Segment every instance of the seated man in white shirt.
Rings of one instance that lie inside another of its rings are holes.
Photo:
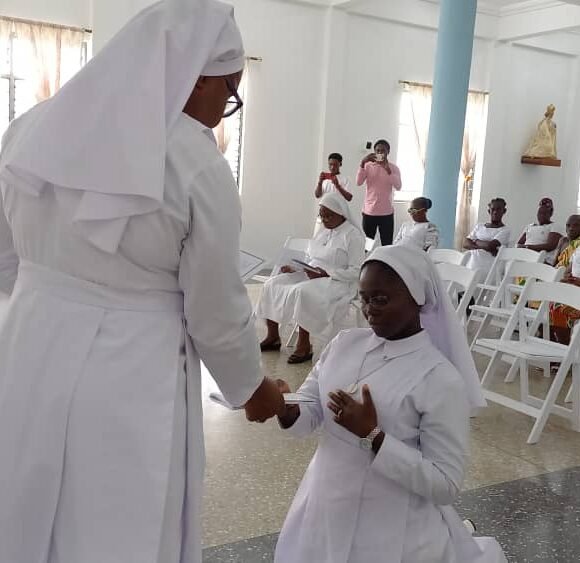
[[[503,218],[507,210],[507,206],[506,201],[502,198],[493,198],[488,205],[488,212],[490,216],[490,221],[486,223],[480,223],[476,225],[470,234],[466,237],[463,247],[469,251],[470,256],[466,265],[470,268],[482,272],[486,272],[490,269],[501,246],[509,246],[511,238],[511,230],[503,222]]]

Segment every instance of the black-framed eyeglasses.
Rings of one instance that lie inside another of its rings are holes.
[[[363,308],[372,307],[376,309],[380,309],[384,308],[389,305],[390,301],[389,297],[382,295],[370,297],[363,296],[359,294],[359,297]]]
[[[233,115],[240,110],[243,106],[243,101],[240,97],[233,83],[229,78],[225,78],[226,84],[231,95],[226,104],[226,108],[222,118],[227,118]]]

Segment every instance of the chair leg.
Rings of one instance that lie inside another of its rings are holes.
[[[293,327],[292,331],[286,343],[286,347],[290,347],[294,345],[293,344],[297,336],[298,332],[298,326],[296,323]]]
[[[495,351],[492,356],[488,364],[481,381],[482,388],[488,388],[490,385],[495,373],[497,366],[501,361],[502,353]]]
[[[486,314],[479,324],[479,326],[477,329],[472,341],[471,340],[470,348],[473,352],[473,349],[476,344],[477,340],[484,332],[491,323],[491,315]],[[473,317],[474,313],[473,311],[471,317]]]
[[[522,403],[528,403],[529,399],[529,367],[527,361],[523,359],[520,359],[513,362],[519,365],[520,375],[520,399]]]
[[[580,432],[580,364],[574,363],[572,367],[572,382],[567,397],[569,397],[572,404],[573,418],[571,426],[574,431]]]
[[[528,444],[533,444],[537,443],[543,430],[561,389],[570,366],[570,362],[568,361],[561,364],[552,384],[545,399],[542,407],[527,441]]]
[[[509,383],[511,383],[515,381],[519,368],[519,362],[516,360],[514,360],[510,367],[506,376],[504,380],[504,382]]]

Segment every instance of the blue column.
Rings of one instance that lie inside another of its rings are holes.
[[[429,212],[430,220],[438,226],[441,232],[440,248],[453,248],[455,227],[458,179],[460,167],[467,98],[473,47],[477,0],[441,0],[441,6],[436,55],[429,137],[426,158],[426,166],[424,194],[433,201],[433,209]]]

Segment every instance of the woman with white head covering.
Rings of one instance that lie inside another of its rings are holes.
[[[277,546],[275,563],[440,563],[506,563],[501,547],[491,538],[474,539],[451,506],[460,490],[465,470],[471,408],[485,405],[467,342],[439,276],[424,251],[406,246],[380,247],[368,257],[361,271],[360,290],[363,310],[371,328],[342,331],[323,352],[321,359],[297,393],[313,402],[288,407],[279,424],[297,438],[321,429],[321,439],[285,521]],[[279,380],[280,389],[289,392],[288,384]]]
[[[322,337],[332,332],[335,322],[346,314],[350,302],[356,294],[356,286],[364,254],[365,238],[345,199],[339,193],[328,193],[320,199],[320,214],[323,227],[310,242],[305,263],[311,268],[305,268],[295,264],[282,266],[281,274],[270,278],[264,286],[256,311],[258,317],[266,320],[268,334],[261,344],[262,351],[280,350],[281,346],[279,331],[280,323],[296,323],[299,327],[298,343],[295,351],[287,361],[293,364],[308,361],[312,358],[310,333]]]
[[[201,562],[199,513],[204,467],[200,357],[230,403],[245,406],[248,419],[264,420],[283,408],[283,400],[274,382],[260,375],[259,354],[251,306],[239,274],[240,201],[229,167],[217,149],[211,130],[223,117],[229,97],[234,97],[244,63],[242,41],[230,7],[214,0],[165,0],[138,14],[92,61],[55,96],[12,124],[4,140],[0,164],[3,211],[0,220],[12,235],[13,247],[0,253],[3,286],[11,289],[19,262],[18,276],[0,335],[0,562],[9,563]]]

